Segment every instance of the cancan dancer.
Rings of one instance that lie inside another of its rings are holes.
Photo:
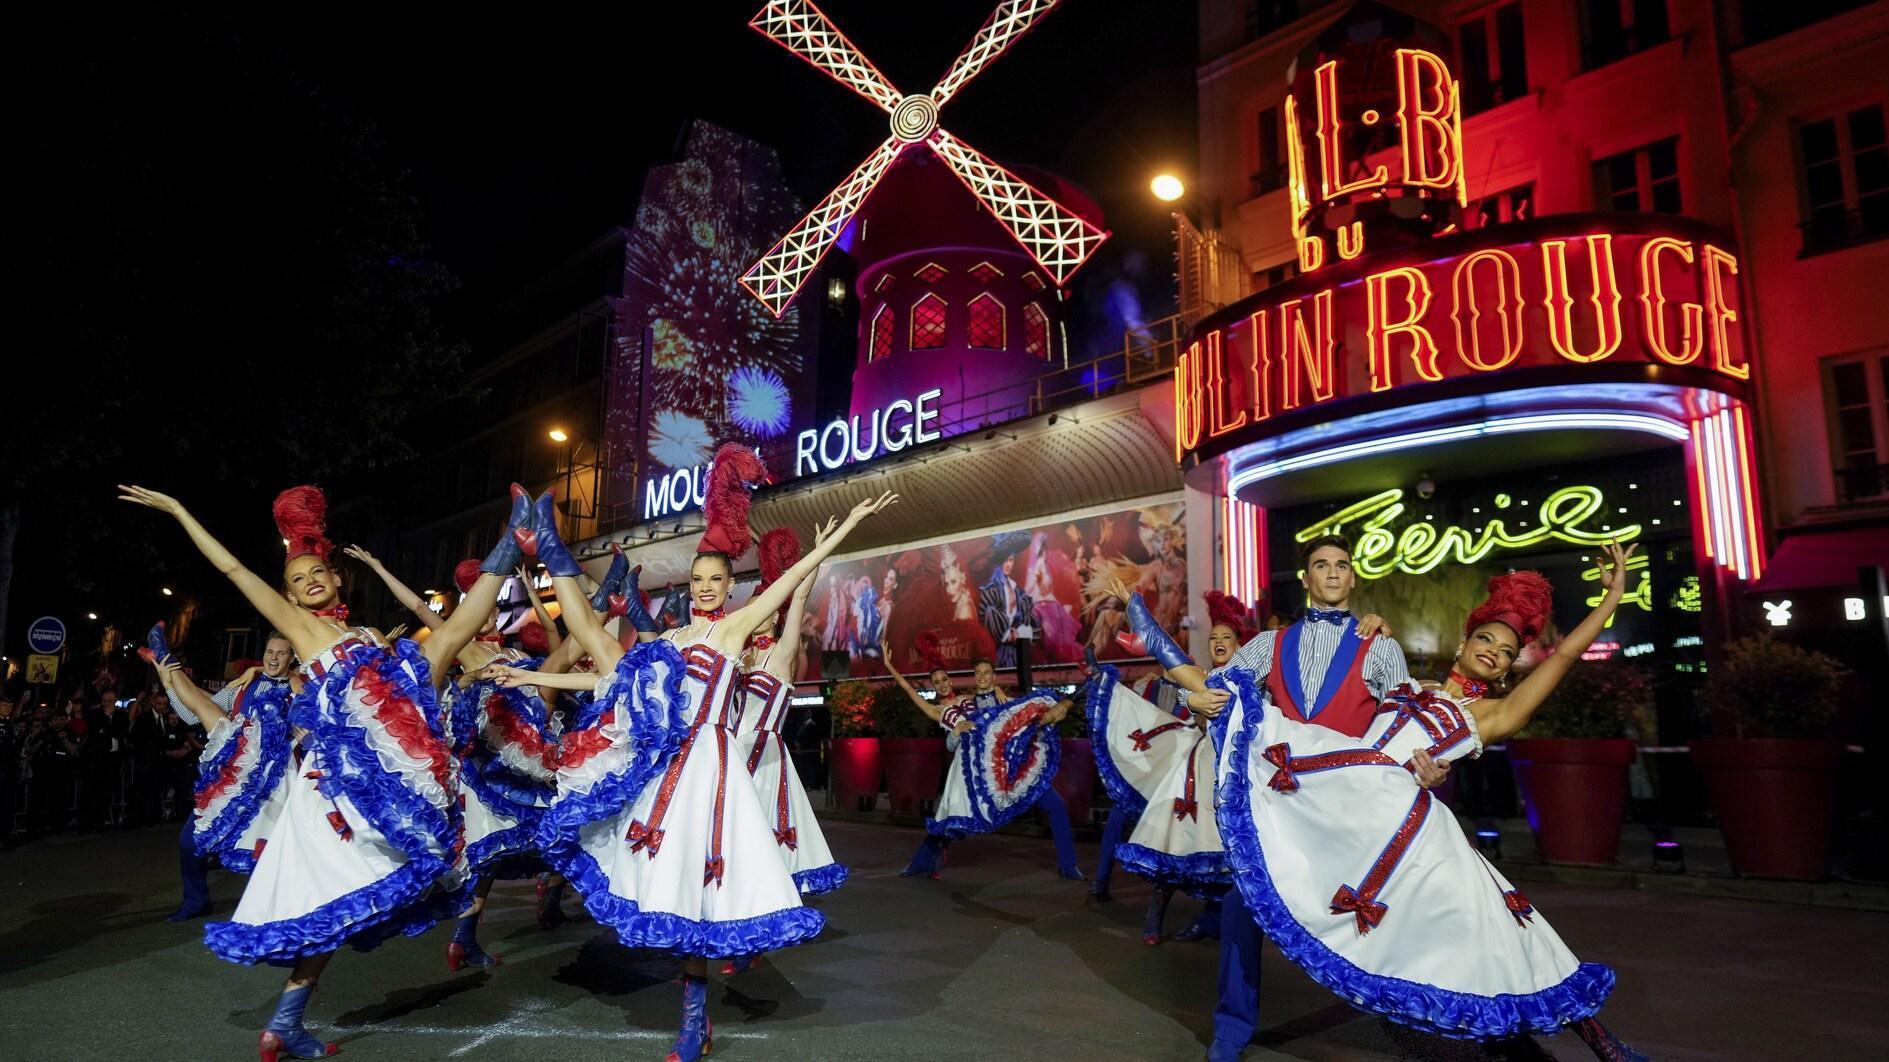
[[[1049,817],[1060,875],[1069,880],[1084,880],[1076,861],[1067,808],[1051,784],[1058,768],[1060,745],[1054,728],[1074,705],[1074,701],[1041,689],[1011,700],[996,684],[993,662],[981,659],[974,664],[974,691],[956,697],[947,671],[935,655],[927,654],[935,703],[924,700],[896,668],[891,675],[913,704],[947,731],[947,743],[956,740],[934,816],[926,821],[927,835],[900,876],[941,878],[945,854],[952,842],[969,835],[994,831],[1034,807],[1042,807]]]
[[[1491,579],[1489,599],[1469,614],[1452,673],[1443,683],[1400,683],[1356,739],[1296,720],[1263,696],[1252,674],[1236,665],[1213,677],[1211,697],[1231,704],[1222,781],[1222,821],[1241,894],[1277,946],[1321,983],[1361,1008],[1455,1039],[1497,1040],[1573,1027],[1599,1058],[1610,1061],[1641,1058],[1593,1018],[1615,984],[1610,968],[1576,960],[1533,905],[1470,844],[1454,818],[1411,778],[1419,760],[1445,762],[1471,755],[1519,730],[1602,630],[1624,595],[1630,550],[1609,546],[1598,573],[1605,592],[1599,605],[1508,696],[1490,696],[1523,647],[1540,635],[1552,605],[1551,588],[1537,572],[1518,572]]]
[[[257,1042],[261,1059],[321,1057],[337,1049],[306,1032],[302,1018],[307,999],[333,952],[344,942],[368,949],[392,934],[423,932],[463,902],[462,827],[454,789],[452,758],[438,730],[437,687],[455,654],[473,637],[521,553],[510,532],[530,514],[522,489],[514,487],[510,526],[484,562],[464,608],[421,646],[404,639],[389,645],[371,628],[349,626],[325,528],[325,500],[315,487],[291,488],[276,499],[275,516],[288,553],[280,589],[249,572],[174,498],[139,487],[121,487],[121,499],[171,514],[197,547],[295,647],[305,685],[290,707],[290,723],[305,732],[280,820],[271,831],[231,921],[208,924],[205,943],[219,956],[231,962],[293,964],[275,1015]]]
[[[765,474],[752,452],[730,444],[718,452],[705,511],[709,524],[690,573],[691,623],[626,651],[584,609],[572,610],[570,631],[606,674],[595,686],[602,710],[593,726],[565,743],[557,798],[542,820],[541,839],[546,856],[583,894],[587,909],[629,946],[665,949],[684,957],[682,1026],[668,1058],[689,1062],[708,1052],[713,1036],[706,1014],[707,958],[729,958],[792,946],[819,933],[825,919],[801,903],[801,893],[777,852],[769,817],[752,785],[730,783],[730,772],[745,769],[736,756],[735,726],[740,706],[739,656],[747,641],[860,522],[895,502],[891,492],[861,502],[782,577],[738,610],[726,609],[736,559],[751,545],[746,525],[748,486]],[[577,565],[558,536],[551,496],[540,497],[523,537],[553,577],[561,598],[578,596]],[[499,680],[575,689],[580,676],[540,676],[500,668]]]
[[[803,895],[819,895],[838,889],[849,875],[846,867],[835,861],[798,776],[782,734],[792,692],[807,601],[818,578],[817,574],[802,581],[783,610],[768,619],[750,640],[744,664],[744,707],[740,717],[739,756],[771,820],[778,852]],[[758,552],[762,577],[756,595],[775,583],[801,555],[800,540],[791,529],[778,528],[761,535]],[[721,969],[726,976],[758,967],[759,954],[732,958]]]

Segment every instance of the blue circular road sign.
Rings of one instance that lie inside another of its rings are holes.
[[[50,616],[43,616],[33,621],[28,630],[27,637],[29,646],[34,653],[49,654],[58,652],[64,645],[67,635],[66,627],[60,619]]]

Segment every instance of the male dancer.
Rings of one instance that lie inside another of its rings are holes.
[[[1300,620],[1281,630],[1262,632],[1237,650],[1231,662],[1213,671],[1243,667],[1264,683],[1272,702],[1292,718],[1323,725],[1347,734],[1361,737],[1388,691],[1410,680],[1402,649],[1387,635],[1360,636],[1349,602],[1356,585],[1349,541],[1340,535],[1325,535],[1306,543],[1301,552],[1308,606]],[[1222,948],[1210,1062],[1238,1060],[1256,1030],[1258,1017],[1260,932],[1237,887],[1226,894],[1222,912]],[[1201,673],[1157,625],[1137,594],[1129,606],[1131,625],[1160,663],[1188,690],[1183,699],[1190,709],[1217,718],[1231,697],[1226,691],[1205,689]],[[1418,783],[1428,788],[1442,783],[1448,770],[1421,756],[1416,762]]]
[[[266,641],[259,673],[253,669],[226,685],[212,696],[180,672],[158,666],[158,673],[177,713],[189,723],[199,724],[200,718],[210,720],[233,713],[239,701],[272,691],[275,687],[287,685],[294,662],[293,645],[279,632],[271,631]],[[208,858],[196,854],[194,836],[196,816],[194,807],[185,819],[179,842],[183,897],[181,906],[166,919],[175,923],[207,915],[211,907],[207,880]],[[161,664],[170,656],[158,628],[152,631],[152,649],[157,656],[153,663]]]
[[[968,696],[956,696],[948,672],[941,666],[934,666],[928,676],[937,700],[928,703],[895,668],[891,673],[894,680],[919,710],[947,730],[947,745],[955,759],[945,768],[955,776],[961,770],[955,757],[964,754],[958,737],[971,726],[967,717],[974,712],[997,707],[1009,699],[996,684],[996,671],[991,661],[979,659],[973,666],[974,689]],[[1067,807],[1052,785],[1045,786],[1035,805],[1047,813],[1061,876],[1072,881],[1085,879],[1077,865]],[[944,854],[953,838],[945,832],[929,832],[900,876],[929,876],[935,880],[941,877]],[[1044,720],[1045,725],[1054,725],[1074,704],[1065,698]],[[942,798],[932,825],[953,815]],[[882,643],[880,647],[881,660],[891,661],[891,651]],[[945,793],[951,793],[953,777],[946,777]]]

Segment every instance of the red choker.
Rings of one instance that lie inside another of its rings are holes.
[[[726,611],[723,607],[710,610],[704,610],[691,606],[691,615],[696,618],[705,618],[715,622],[726,618]]]
[[[314,615],[322,617],[332,617],[338,624],[347,625],[349,615],[349,607],[344,603],[338,603],[328,608],[313,610]]]
[[[476,637],[476,641],[489,643],[502,644],[504,640],[503,636],[495,634],[490,636],[482,635]]]
[[[766,650],[771,648],[776,643],[776,639],[770,636],[762,635],[755,635],[750,639],[750,644],[753,648],[761,650]]]
[[[1463,691],[1466,698],[1471,699],[1479,699],[1485,696],[1489,688],[1489,683],[1467,677],[1457,670],[1452,669],[1449,678],[1457,684]]]

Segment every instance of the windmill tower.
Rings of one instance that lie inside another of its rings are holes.
[[[1057,5],[1057,0],[1002,0],[930,93],[902,95],[810,0],[771,0],[750,25],[880,107],[891,117],[888,138],[741,277],[741,284],[777,315],[785,311],[826,253],[838,242],[859,260],[860,331],[851,412],[863,417],[893,401],[938,389],[945,433],[1024,414],[1029,381],[1067,360],[1061,337],[1061,287],[1107,238],[1098,205],[1073,184],[1037,170],[1018,173],[986,157],[938,125],[938,109]]]

